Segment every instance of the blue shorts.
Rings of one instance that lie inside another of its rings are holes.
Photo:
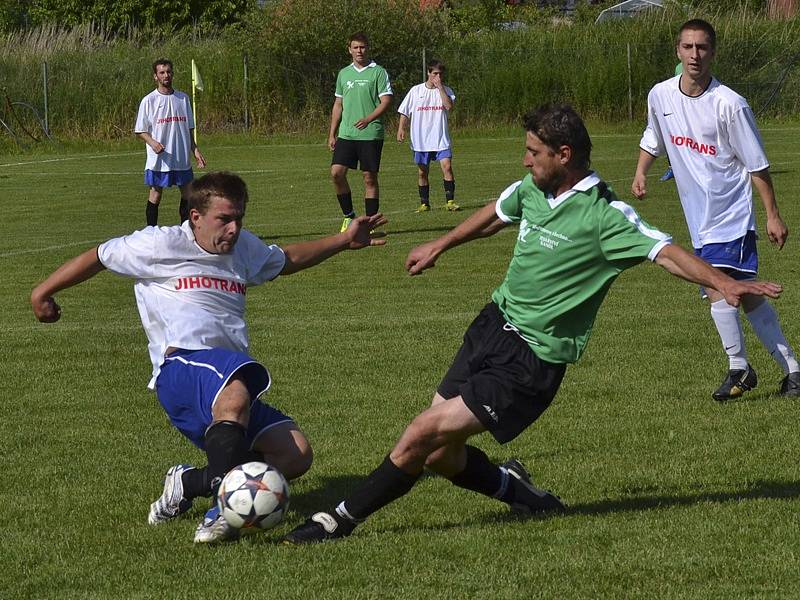
[[[147,169],[144,174],[144,182],[146,186],[162,188],[174,186],[182,186],[190,183],[193,179],[193,173],[192,169],[180,171],[168,171],[160,172]]]
[[[246,354],[225,349],[216,348],[203,350],[177,350],[166,357],[156,382],[156,391],[158,399],[173,425],[198,448],[205,449],[205,432],[213,421],[212,407],[218,395],[235,373],[242,373],[252,399],[249,422],[246,438],[251,447],[261,433],[279,423],[292,422],[291,418],[274,408],[260,401],[259,396],[268,390],[271,380],[268,370]]]
[[[706,262],[721,270],[734,279],[739,280],[751,280],[755,278],[758,270],[758,260],[756,242],[756,232],[751,230],[742,237],[730,242],[708,244],[699,249],[695,248],[694,253]],[[702,286],[700,289],[702,297],[708,296]]]
[[[413,157],[415,164],[428,166],[433,161],[439,161],[446,158],[452,158],[452,151],[449,147],[448,149],[437,151],[419,152],[413,151]]]

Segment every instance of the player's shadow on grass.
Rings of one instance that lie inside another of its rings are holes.
[[[710,503],[718,504],[763,499],[791,499],[800,498],[800,481],[756,481],[745,490],[728,492],[708,492],[679,495],[640,495],[622,499],[576,504],[567,504],[566,513],[545,513],[540,515],[522,516],[509,512],[501,503],[487,503],[487,511],[476,517],[423,525],[421,529],[444,530],[472,525],[481,525],[527,521],[533,522],[568,517],[573,515],[592,516],[630,512],[639,512]],[[317,511],[330,509],[350,492],[362,480],[363,476],[344,476],[327,479],[320,487],[292,499],[292,509],[304,518]],[[398,532],[420,528],[420,526],[403,525],[386,531]]]
[[[623,512],[641,511],[707,503],[724,503],[763,499],[791,499],[800,498],[800,482],[794,481],[762,481],[756,482],[745,490],[729,492],[706,492],[694,494],[674,496],[645,495],[617,500],[612,500],[569,506],[567,514],[594,515]]]
[[[291,510],[305,516],[321,510],[328,510],[354,490],[359,483],[363,482],[365,474],[360,475],[345,475],[325,478],[316,486],[312,489],[292,496],[291,501]]]

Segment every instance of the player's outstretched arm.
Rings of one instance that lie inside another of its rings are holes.
[[[507,225],[497,216],[493,200],[446,234],[436,239],[413,248],[406,259],[405,268],[411,275],[418,275],[428,268],[432,268],[440,255],[451,248],[475,239],[492,235]]]
[[[774,282],[751,281],[737,281],[677,245],[667,244],[657,255],[655,262],[672,274],[688,281],[715,289],[723,295],[728,303],[733,306],[739,306],[742,296],[748,294],[777,298],[782,290],[782,286]]]
[[[642,149],[640,149],[640,153],[635,174],[632,182],[631,191],[636,198],[641,200],[645,197],[647,192],[646,185],[646,176],[651,166],[656,159],[656,157]]]
[[[374,229],[387,223],[387,219],[380,213],[372,216],[361,216],[354,219],[346,231],[338,234],[314,240],[289,245],[283,248],[286,260],[281,275],[288,275],[316,265],[344,250],[356,250],[370,246],[385,245],[386,239],[373,239],[369,233]]]
[[[37,319],[41,322],[55,322],[61,317],[61,311],[53,296],[53,295],[62,290],[71,287],[88,279],[105,269],[98,257],[96,246],[65,263],[54,272],[33,290],[30,299],[33,311]]]

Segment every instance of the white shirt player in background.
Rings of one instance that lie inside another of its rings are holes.
[[[87,280],[105,269],[135,279],[134,289],[141,321],[147,335],[153,374],[150,384],[173,425],[190,441],[207,453],[208,465],[200,468],[179,464],[168,469],[162,496],[151,505],[148,522],[154,525],[169,521],[190,509],[194,498],[211,495],[227,470],[248,460],[264,460],[290,479],[302,475],[312,464],[311,446],[292,419],[257,398],[269,388],[270,376],[265,367],[250,357],[244,316],[247,287],[314,266],[341,251],[385,244],[385,240],[371,240],[370,231],[386,222],[381,214],[356,218],[344,233],[281,247],[266,244],[242,227],[247,200],[247,186],[237,175],[220,171],[195,180],[188,188],[189,218],[181,226],[151,227],[106,242],[83,253],[61,266],[33,290],[30,301],[35,315],[40,322],[56,322],[62,314],[53,294]],[[231,538],[235,533],[213,507],[196,531],[195,542],[211,542]]]
[[[161,57],[152,64],[154,79],[158,87],[141,100],[133,132],[146,143],[145,184],[150,187],[146,213],[146,225],[157,225],[158,209],[164,187],[178,186],[181,193],[179,212],[181,223],[188,218],[188,209],[184,194],[186,185],[192,180],[191,155],[195,158],[199,169],[205,168],[206,161],[194,141],[195,124],[190,101],[187,95],[172,88],[173,66],[170,60]]]
[[[454,201],[455,185],[452,167],[452,146],[448,125],[448,112],[454,106],[455,98],[454,91],[443,83],[445,67],[439,60],[432,60],[427,66],[428,77],[426,81],[411,88],[398,108],[400,118],[397,133],[397,142],[404,142],[406,135],[406,129],[410,120],[410,134],[413,157],[418,169],[418,183],[420,202],[417,212],[426,212],[430,210],[430,197],[429,168],[431,161],[438,160],[442,169],[447,211],[456,211],[461,209]]]
[[[767,216],[766,231],[769,240],[781,249],[786,241],[788,230],[779,213],[767,160],[753,114],[745,99],[712,76],[711,67],[716,51],[716,35],[712,26],[704,20],[692,19],[681,26],[677,41],[677,55],[683,67],[682,73],[653,87],[648,97],[648,122],[640,143],[640,154],[631,192],[640,199],[646,195],[648,170],[657,157],[666,154],[671,164],[695,252],[708,262],[741,279],[755,278],[757,267],[755,214],[752,199],[752,186],[758,191]],[[717,290],[705,289],[711,304],[711,315],[729,359],[729,372],[722,384],[712,395],[718,402],[738,397],[757,384],[756,373],[748,361],[738,308],[728,304]],[[758,338],[783,369],[784,376],[777,393],[788,396],[800,396],[800,371],[797,360],[782,331],[775,311],[765,298],[746,295],[741,305]]]

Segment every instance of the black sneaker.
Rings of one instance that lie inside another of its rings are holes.
[[[548,490],[540,489],[534,486],[524,465],[518,459],[510,459],[499,466],[504,469],[520,484],[516,489],[516,497],[514,502],[510,504],[512,512],[523,515],[528,515],[552,511],[563,512],[567,509],[560,498]]]
[[[789,397],[800,397],[800,372],[792,372],[785,376],[781,383],[779,395]]]
[[[316,543],[343,538],[349,535],[355,529],[355,524],[349,523],[331,513],[319,512],[313,515],[302,524],[291,531],[282,538],[282,542],[286,544],[298,545],[305,544]]]
[[[749,391],[756,387],[757,383],[757,375],[753,368],[748,364],[746,369],[730,370],[726,378],[717,390],[712,394],[712,398],[717,401],[722,402],[742,396],[744,392]]]

